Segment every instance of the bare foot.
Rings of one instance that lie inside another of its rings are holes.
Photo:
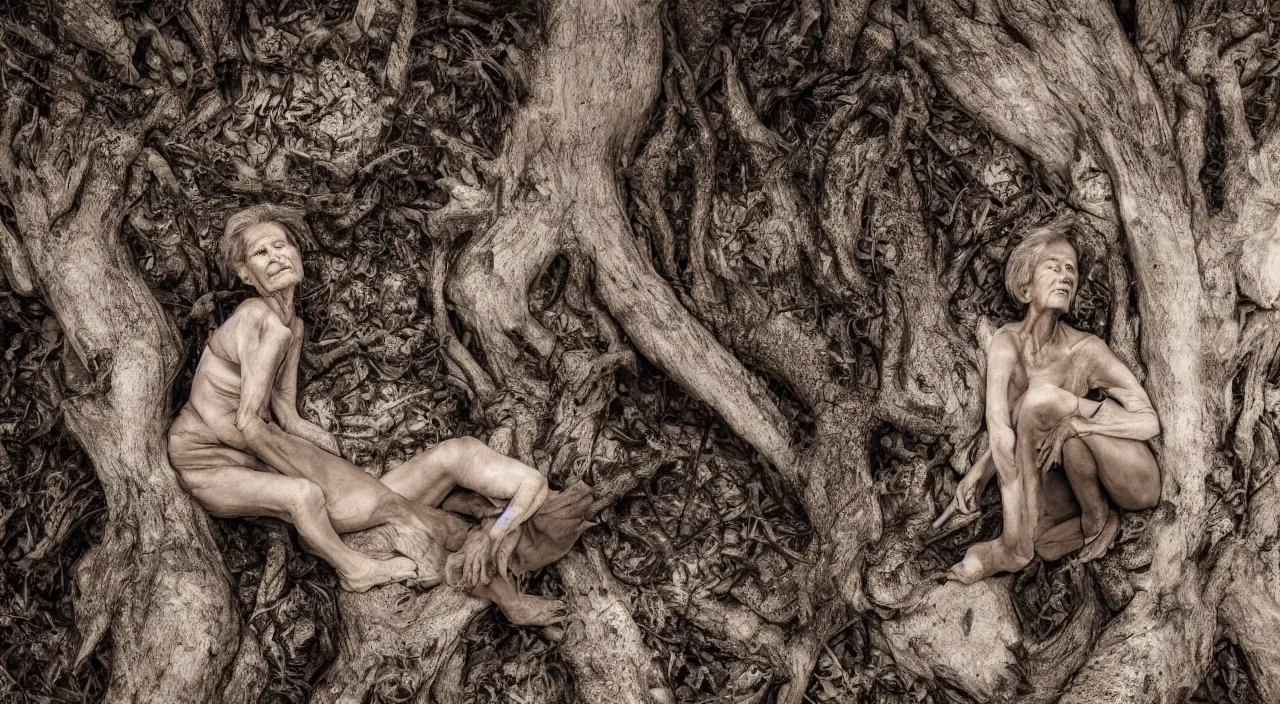
[[[398,557],[387,560],[367,560],[359,567],[349,574],[339,573],[341,588],[347,591],[356,592],[364,592],[373,587],[393,582],[414,579],[417,575],[417,567],[413,561],[404,557]]]
[[[1079,554],[1080,562],[1087,562],[1098,558],[1105,554],[1117,536],[1120,527],[1118,511],[1109,509],[1105,524],[1097,534],[1090,538],[1086,538]]]
[[[563,602],[557,599],[527,595],[521,595],[517,600],[502,607],[504,613],[513,625],[524,626],[549,626],[560,622],[564,619],[566,606]]]
[[[969,548],[963,560],[952,567],[948,578],[967,584],[972,584],[994,574],[1001,572],[1013,572],[1023,568],[1030,562],[1030,557],[1021,557],[1011,551],[998,539],[976,544]]]
[[[392,545],[396,551],[412,560],[417,566],[419,586],[428,587],[439,583],[445,554],[443,548],[433,534],[423,526],[403,525],[393,525]]]

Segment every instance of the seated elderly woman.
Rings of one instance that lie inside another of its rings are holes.
[[[304,331],[294,307],[294,290],[304,276],[299,244],[311,237],[299,211],[264,204],[238,212],[229,219],[220,245],[221,265],[256,290],[208,339],[195,373],[190,398],[170,428],[169,455],[184,487],[215,517],[270,516],[294,523],[305,546],[335,567],[344,590],[361,591],[392,581],[409,580],[433,586],[447,569],[455,582],[497,602],[516,624],[553,622],[560,606],[556,601],[519,595],[505,578],[509,564],[519,571],[534,570],[566,554],[587,524],[584,519],[591,503],[590,489],[581,483],[563,492],[549,492],[545,478],[537,470],[493,451],[477,439],[461,438],[444,441],[386,473],[380,480],[338,456],[338,444],[327,431],[301,418],[296,407],[297,372]],[[376,561],[348,547],[337,535],[383,525],[391,529],[393,547],[404,556]],[[473,530],[464,519],[436,507],[442,503],[487,521]],[[446,499],[458,487],[476,494]]]
[[[1110,504],[1126,510],[1150,509],[1160,499],[1161,473],[1146,442],[1160,433],[1158,420],[1145,391],[1122,361],[1097,337],[1074,329],[1060,319],[1074,301],[1079,275],[1077,254],[1063,226],[1038,229],[1028,234],[1011,252],[1006,271],[1006,289],[1028,309],[1023,320],[1000,328],[989,346],[985,413],[991,449],[972,467],[958,487],[953,504],[961,513],[972,512],[982,488],[993,474],[998,476],[1003,510],[1003,534],[994,540],[971,546],[963,560],[952,568],[951,577],[969,584],[999,572],[1013,572],[1027,565],[1035,553],[1052,560],[1078,548],[1083,561],[1102,556],[1119,532],[1118,513]],[[1097,388],[1107,395],[1100,403],[1083,397]],[[1059,461],[1066,472],[1050,472]]]

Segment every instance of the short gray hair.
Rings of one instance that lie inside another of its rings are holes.
[[[303,250],[310,249],[314,244],[312,233],[305,221],[303,210],[275,204],[260,204],[240,210],[228,217],[223,234],[218,243],[218,267],[229,282],[237,279],[237,269],[244,262],[245,256],[244,232],[254,225],[270,223],[278,224],[285,232],[291,243]]]
[[[1072,218],[1060,218],[1047,224],[1035,228],[1028,232],[1013,249],[1008,258],[1006,265],[1004,282],[1007,291],[1018,303],[1025,303],[1022,298],[1022,292],[1031,285],[1036,267],[1040,262],[1047,247],[1056,242],[1064,242],[1073,247],[1080,265],[1081,250],[1071,235]]]

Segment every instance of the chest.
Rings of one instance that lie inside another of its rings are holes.
[[[1010,381],[1010,394],[1012,398],[1020,397],[1032,383],[1044,383],[1059,387],[1078,396],[1084,396],[1089,390],[1089,369],[1076,347],[1056,346],[1033,349],[1031,345],[1023,344],[1019,350],[1019,363],[1016,367]]]

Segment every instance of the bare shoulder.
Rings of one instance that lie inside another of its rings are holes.
[[[262,299],[255,297],[242,302],[228,319],[214,334],[218,349],[214,352],[220,352],[236,363],[241,363],[239,357],[245,344],[256,346],[265,344],[271,347],[291,345],[295,334],[294,330],[284,324]],[[210,346],[214,347],[215,339],[211,338]]]
[[[263,332],[282,333],[293,334],[292,326],[287,326],[261,297],[253,297],[241,303],[231,317],[228,322],[236,321],[238,326],[249,326]]]
[[[1011,323],[1003,326],[995,333],[988,349],[988,358],[1012,354],[1016,355],[1021,344],[1021,333],[1018,324]]]
[[[1068,344],[1071,349],[1081,352],[1091,357],[1097,357],[1098,355],[1113,356],[1111,349],[1105,341],[1093,334],[1071,328],[1066,328],[1069,332]]]

